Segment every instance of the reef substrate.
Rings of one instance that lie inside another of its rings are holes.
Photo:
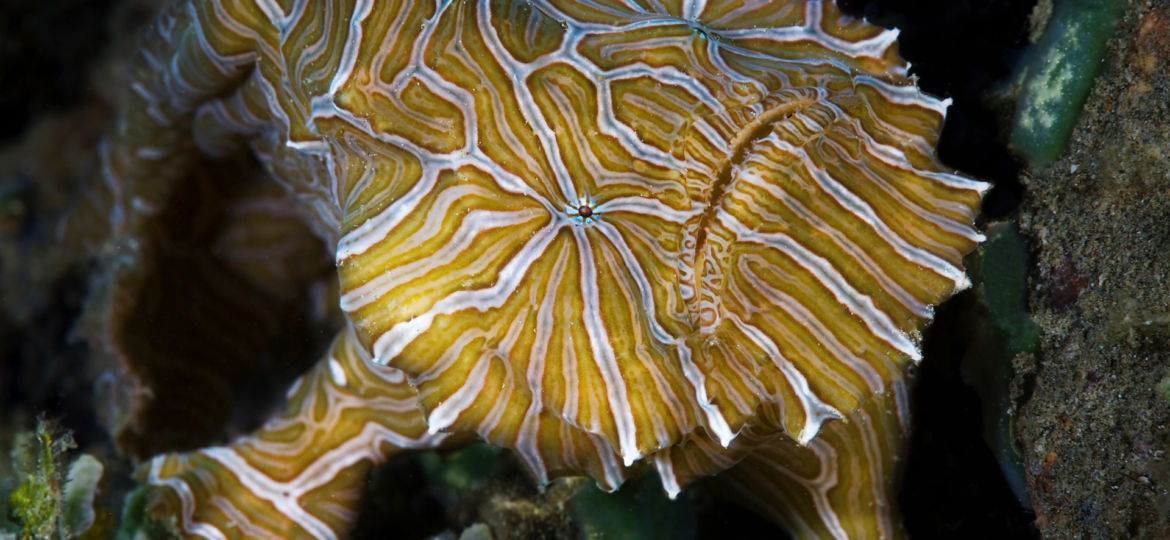
[[[1031,277],[1031,311],[1042,332],[1040,350],[1034,359],[1024,359],[1017,367],[1017,383],[1034,389],[1017,419],[1028,485],[1039,528],[1045,538],[1164,538],[1170,527],[1170,398],[1162,389],[1170,373],[1170,255],[1170,71],[1170,3],[1133,1],[1108,44],[1102,74],[1095,83],[1066,154],[1046,168],[1024,176],[1027,192],[1019,223],[1032,242],[1036,260]]]

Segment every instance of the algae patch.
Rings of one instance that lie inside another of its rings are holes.
[[[94,502],[103,473],[103,467],[97,459],[84,453],[70,464],[68,452],[77,447],[70,432],[62,428],[56,422],[40,417],[35,431],[17,433],[11,454],[17,485],[7,497],[6,517],[12,522],[3,529],[16,528],[14,538],[103,538],[113,522],[110,516],[95,510]],[[0,538],[7,532],[0,528]]]
[[[1012,223],[996,222],[987,227],[987,239],[977,254],[972,274],[977,286],[979,301],[983,309],[974,326],[977,339],[962,361],[961,370],[964,381],[974,388],[980,399],[982,406],[984,440],[995,455],[1001,471],[1016,498],[1025,506],[1029,505],[1021,450],[1017,442],[1015,421],[1018,405],[1026,393],[1021,385],[1012,383],[1018,362],[1026,363],[1039,347],[1039,329],[1027,312],[1027,273],[1030,262],[1024,240]]]
[[[1099,73],[1106,43],[1121,13],[1124,3],[1119,0],[1067,0],[1057,3],[1042,35],[1019,65],[1017,81],[1020,86],[1020,96],[1017,104],[1015,124],[1011,136],[1011,146],[1035,168],[1043,168],[1063,152],[1095,77]]]

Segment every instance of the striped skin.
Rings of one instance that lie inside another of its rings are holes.
[[[904,366],[918,359],[917,332],[931,317],[931,306],[968,284],[960,260],[983,238],[970,225],[985,185],[947,172],[933,152],[947,103],[920,94],[895,50],[896,34],[841,15],[831,2],[690,2],[666,5],[612,2],[239,2],[180,3],[164,14],[138,60],[126,111],[104,151],[104,185],[89,200],[117,236],[140,234],[157,220],[195,154],[226,157],[246,145],[293,200],[311,230],[335,248],[341,309],[349,320],[345,349],[404,376],[397,386],[374,376],[362,384],[415,391],[427,434],[470,433],[516,451],[539,479],[584,472],[612,489],[642,462],[654,463],[673,493],[690,479],[673,471],[688,447],[717,457],[703,474],[734,464],[736,437],[779,433],[801,445],[813,443],[827,420],[844,417],[903,378]],[[169,486],[200,486],[181,508],[189,532],[211,533],[187,516],[212,501],[236,500],[238,514],[250,514],[264,482],[232,487],[222,479],[254,477],[251,459],[213,460],[229,450],[207,450],[188,458],[158,458],[151,482],[190,467]],[[326,527],[299,525],[311,535],[342,532],[341,521],[317,517]],[[297,470],[331,470],[303,464],[325,456],[311,452],[293,457]],[[307,524],[306,511],[293,509],[287,519]],[[289,410],[306,410],[294,393]]]
[[[739,464],[713,480],[720,492],[759,514],[783,526],[796,537],[804,539],[905,538],[907,534],[901,522],[897,499],[909,427],[908,406],[904,387],[897,383],[891,390],[868,400],[844,422],[835,422],[826,426],[823,432],[806,446],[781,438],[747,455]]]
[[[681,484],[718,472],[708,483],[718,493],[781,525],[795,537],[803,539],[906,538],[898,509],[897,496],[910,433],[910,415],[906,384],[900,381],[892,384],[890,389],[867,400],[843,422],[829,422],[815,439],[804,446],[777,431],[751,430],[744,433],[727,449],[708,444],[685,443],[657,456],[655,462],[663,476]]]
[[[824,33],[839,16],[830,4],[792,5],[776,12],[724,12],[721,4],[691,13],[651,13],[576,4],[545,5],[499,13],[501,6],[455,1],[396,34],[395,10],[357,11],[350,20],[351,38],[326,91],[295,116],[308,118],[319,131],[378,139],[395,147],[407,163],[379,184],[396,193],[374,212],[361,212],[337,243],[342,306],[377,361],[404,370],[417,388],[431,428],[474,431],[490,442],[523,450],[544,428],[542,409],[605,441],[625,466],[698,432],[726,446],[763,403],[781,406],[780,427],[802,443],[813,439],[823,421],[853,411],[861,398],[883,390],[918,353],[912,333],[930,317],[930,306],[967,282],[958,264],[981,237],[969,225],[982,185],[944,172],[931,155],[944,104],[916,93],[893,51],[893,34],[858,24],[841,31],[857,41],[847,44]],[[452,129],[438,142],[415,122],[387,121],[413,110]],[[384,54],[390,43],[363,48],[371,36],[392,35],[411,44],[409,57]],[[340,165],[342,177],[374,165]]]
[[[159,455],[138,471],[139,480],[155,487],[150,497],[148,515],[177,517],[184,535],[212,538],[329,538],[345,532],[355,519],[355,512],[369,469],[403,450],[440,448],[449,434],[430,434],[417,405],[417,395],[398,370],[372,364],[349,331],[340,333],[326,357],[289,389],[289,404],[282,414],[268,421],[257,433],[234,441],[230,446],[205,448],[192,453]]]

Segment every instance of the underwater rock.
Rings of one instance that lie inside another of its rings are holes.
[[[1020,94],[1016,106],[1016,118],[1011,135],[1011,146],[1033,167],[1039,169],[1047,165],[1064,151],[1094,80],[1101,68],[1105,46],[1125,5],[1125,0],[1058,0],[1043,24],[1043,33],[1022,59],[1016,76]]]
[[[1023,505],[1028,506],[1022,463],[1015,424],[1019,403],[1027,399],[1024,378],[1015,378],[1017,367],[1033,361],[1039,345],[1039,330],[1028,314],[1028,276],[1030,261],[1025,241],[1012,223],[994,222],[986,227],[988,239],[979,248],[972,268],[980,309],[965,322],[973,335],[972,345],[962,359],[961,370],[963,380],[978,393],[982,404],[983,438],[996,457],[1000,468],[1014,495]]]
[[[1017,420],[1029,491],[1041,533],[1048,538],[1164,538],[1170,527],[1170,406],[1158,391],[1158,384],[1170,371],[1170,326],[1165,323],[1170,307],[1170,256],[1170,196],[1170,70],[1170,11],[1164,3],[1131,2],[1106,48],[1103,70],[1093,86],[1067,152],[1048,167],[1026,177],[1028,192],[1020,219],[1022,232],[1030,238],[1037,262],[1030,279],[1029,307],[1040,329],[1040,345],[1034,372],[1019,375],[1034,380],[1034,389]]]

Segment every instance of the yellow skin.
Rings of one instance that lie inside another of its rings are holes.
[[[948,172],[933,155],[946,104],[919,92],[895,51],[895,34],[843,16],[828,2],[629,4],[617,2],[251,3],[180,2],[160,18],[137,61],[125,111],[104,149],[103,187],[90,193],[90,216],[105,218],[114,239],[147,239],[200,158],[231,156],[245,144],[282,189],[286,207],[333,250],[345,323],[327,356],[293,386],[284,414],[231,445],[156,457],[143,479],[155,487],[154,510],[173,513],[185,533],[210,537],[334,537],[351,526],[359,487],[368,468],[405,449],[432,448],[472,436],[515,450],[541,483],[556,475],[584,474],[613,489],[643,462],[655,468],[673,495],[692,479],[744,462],[727,478],[781,501],[751,503],[805,537],[896,536],[901,532],[890,495],[905,421],[895,398],[907,364],[918,359],[917,332],[930,318],[931,306],[967,284],[960,260],[982,238],[970,225],[985,185]],[[224,264],[254,283],[268,283],[289,269],[236,258]],[[833,473],[842,462],[869,472],[846,483]],[[95,340],[118,352],[114,330],[98,330]],[[857,500],[852,481],[863,482],[873,499]],[[137,266],[110,269],[115,284]]]

